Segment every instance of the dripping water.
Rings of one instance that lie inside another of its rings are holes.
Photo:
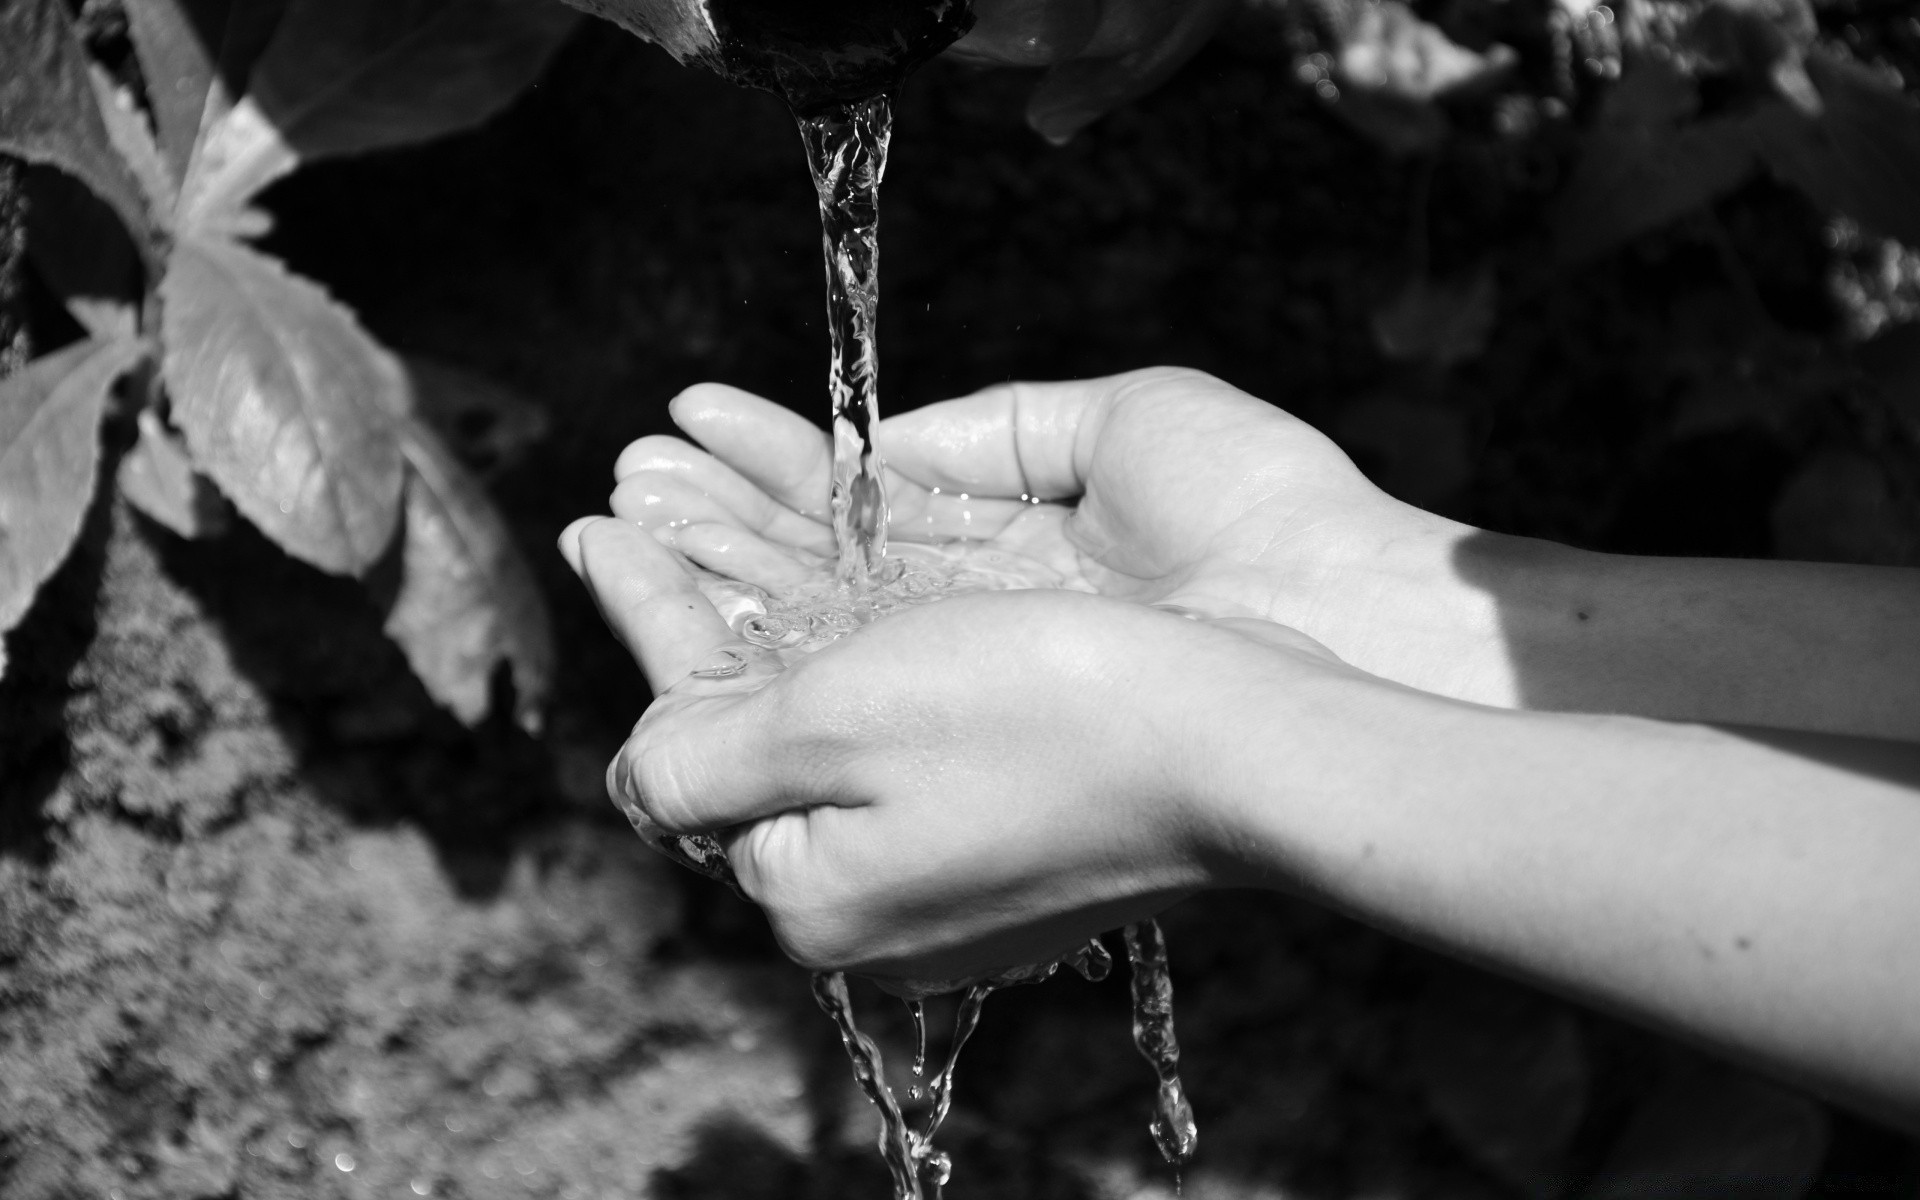
[[[1158,1080],[1155,1113],[1150,1125],[1151,1134],[1164,1159],[1178,1170],[1192,1157],[1197,1141],[1197,1127],[1178,1072],[1179,1052],[1173,1021],[1173,995],[1164,936],[1157,921],[1150,919],[1124,927],[1124,937],[1132,970],[1133,1034],[1136,1047],[1156,1073]]]

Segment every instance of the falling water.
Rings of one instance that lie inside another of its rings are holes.
[[[830,386],[833,451],[831,509],[838,546],[840,582],[858,588],[878,574],[885,555],[888,511],[880,456],[871,435],[878,418],[876,321],[878,302],[878,201],[892,127],[892,97],[882,94],[858,103],[836,106],[797,118],[821,211],[831,357]]]

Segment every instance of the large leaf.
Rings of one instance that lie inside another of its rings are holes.
[[[156,125],[161,156],[173,181],[184,175],[216,74],[231,0],[127,0],[125,5]]]
[[[38,587],[64,560],[80,530],[94,488],[99,462],[98,428],[112,385],[148,351],[141,342],[87,340],[38,360],[0,381],[0,633],[13,628],[24,616]]]
[[[184,433],[195,461],[248,518],[291,554],[330,572],[360,574],[375,562],[389,545],[399,516],[403,466],[395,425],[406,406],[406,381],[395,359],[368,336],[349,312],[317,287],[240,244],[188,235],[176,243],[162,286],[165,379],[172,399],[172,418]]]
[[[411,469],[407,483],[402,585],[385,625],[431,693],[468,725],[478,724],[488,713],[491,680],[502,663],[513,673],[519,722],[533,732],[553,674],[554,654],[549,618],[531,571],[514,544],[510,532],[480,486],[428,429],[415,421],[404,426],[403,444]]]
[[[26,253],[34,269],[89,334],[108,340],[131,338],[136,333],[141,277],[138,255],[119,217],[78,180],[53,166],[35,165],[26,171],[27,217]]]
[[[1812,119],[1783,104],[1772,105],[1754,116],[1755,140],[1759,153],[1773,173],[1828,210],[1850,216],[1878,232],[1920,246],[1920,107],[1894,86],[1856,64],[1817,54],[1807,57],[1806,65],[1823,101],[1822,114]]]
[[[301,162],[418,142],[476,125],[500,110],[539,74],[575,21],[574,13],[551,0],[289,0],[281,25],[251,75],[247,96],[206,135],[184,191],[183,220],[208,228],[227,226],[250,197]]]
[[[1693,83],[1663,59],[1645,56],[1633,60],[1620,82],[1607,97],[1578,163],[1551,216],[1557,257],[1566,264],[1587,260],[1705,205],[1740,186],[1758,167],[1747,122],[1726,116],[1688,122],[1698,103]]]
[[[0,0],[0,153],[59,167],[83,181],[144,238],[149,217],[135,182],[111,144],[88,75],[88,65],[61,0]]]

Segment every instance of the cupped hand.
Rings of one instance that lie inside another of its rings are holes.
[[[1249,617],[1302,631],[1364,670],[1425,690],[1501,704],[1497,640],[1469,633],[1482,623],[1456,580],[1450,552],[1467,528],[1403,504],[1376,489],[1329,439],[1287,413],[1198,371],[1155,369],[1092,381],[1005,385],[891,418],[880,425],[896,539],[971,538],[1041,561],[1074,587],[1137,603],[1174,605],[1211,618]],[[616,464],[615,515],[653,529],[663,541],[717,572],[775,588],[818,572],[835,545],[825,521],[831,449],[826,435],[805,419],[764,400],[722,385],[700,385],[672,402],[673,418],[704,450],[672,437],[645,438],[629,446]]]
[[[1028,104],[1029,123],[1048,140],[1063,142],[1104,113],[1161,85],[1204,44],[1230,9],[1230,0],[974,0],[976,26],[948,52],[959,59],[996,65],[1051,68]]]
[[[1094,934],[1155,913],[1182,895],[1217,882],[1216,861],[1231,842],[1209,800],[1221,740],[1254,736],[1225,717],[1258,677],[1279,673],[1307,681],[1347,670],[1303,638],[1182,617],[1103,597],[1052,589],[972,594],[897,613],[782,669],[771,655],[757,660],[766,669],[721,679],[689,674],[719,656],[748,654],[673,555],[628,522],[602,518],[574,523],[561,546],[658,694],[609,772],[609,790],[666,832],[720,834],[742,889],[765,909],[785,950],[803,965],[897,979],[963,978],[1027,962],[1051,961]]]

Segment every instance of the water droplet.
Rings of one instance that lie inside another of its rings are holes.
[[[1339,88],[1330,80],[1323,78],[1314,84],[1314,92],[1324,100],[1331,101],[1337,100],[1339,96]]]
[[[341,1172],[350,1173],[356,1168],[356,1162],[353,1156],[348,1153],[342,1152],[337,1154],[334,1159],[334,1164]]]
[[[303,1131],[295,1130],[289,1132],[286,1136],[287,1144],[296,1149],[306,1148],[308,1140]]]
[[[293,503],[289,500],[281,500],[278,505],[279,511],[283,514],[290,514],[293,509]]]
[[[457,1115],[448,1115],[444,1120],[444,1125],[449,1132],[458,1133],[463,1132],[465,1128],[465,1124],[462,1118]]]
[[[265,1057],[256,1057],[251,1064],[251,1073],[258,1083],[267,1083],[271,1079],[272,1071],[271,1063]]]
[[[432,1185],[429,1180],[422,1178],[415,1178],[409,1185],[412,1192],[419,1196],[426,1196],[432,1193]]]

